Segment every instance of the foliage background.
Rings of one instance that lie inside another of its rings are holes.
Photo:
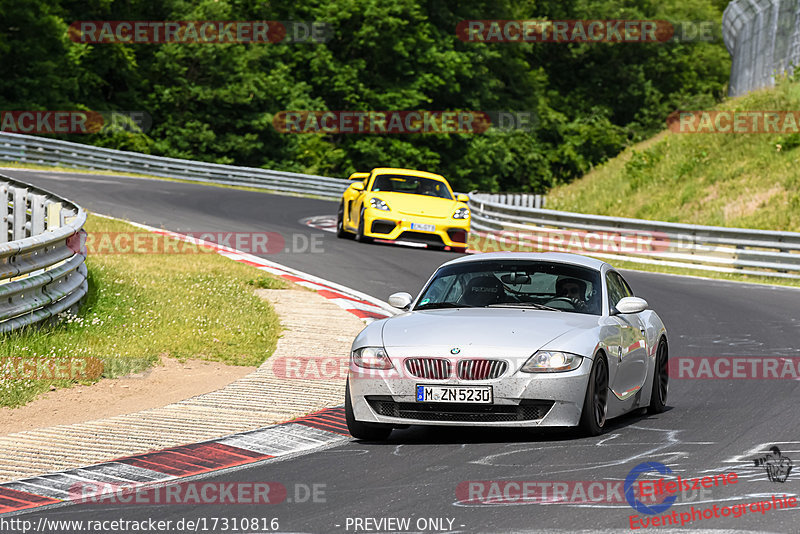
[[[543,191],[556,184],[567,183],[662,128],[667,114],[676,109],[705,109],[723,98],[731,61],[718,34],[715,42],[622,44],[465,43],[455,36],[457,22],[467,19],[663,19],[673,21],[711,21],[719,28],[724,0],[573,0],[467,0],[447,3],[434,0],[301,0],[281,2],[237,0],[0,0],[0,110],[145,110],[153,117],[153,128],[146,134],[70,136],[69,140],[160,155],[335,176],[379,166],[400,166],[440,172],[450,178],[456,190]],[[538,128],[531,132],[493,132],[477,135],[290,135],[278,133],[272,126],[272,115],[282,110],[414,110],[528,110],[538,115]],[[326,22],[333,30],[333,38],[324,44],[79,44],[67,39],[67,25],[78,20],[207,20],[297,20]]]

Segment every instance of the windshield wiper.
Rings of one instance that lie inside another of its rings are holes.
[[[564,310],[536,303],[522,302],[512,302],[508,303],[503,303],[491,304],[487,307],[514,307],[512,308],[521,307],[532,307],[536,309],[540,309],[545,310],[562,312]]]
[[[415,311],[420,310],[428,309],[447,308],[464,308],[475,307],[464,304],[449,302],[432,302],[430,303],[422,304],[414,308]]]

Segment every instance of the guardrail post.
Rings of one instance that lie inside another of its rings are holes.
[[[45,215],[46,217],[45,203],[46,197],[43,195],[31,195],[31,235],[37,235],[43,233],[45,230]]]
[[[0,243],[8,243],[10,231],[9,202],[9,185],[3,182],[0,186]]]
[[[27,197],[27,189],[18,187],[12,187],[13,194],[12,207],[13,212],[12,227],[13,240],[19,240],[25,238],[26,236]]]
[[[48,231],[54,230],[62,226],[61,216],[62,204],[59,202],[52,202],[47,205],[46,223],[46,227]]]

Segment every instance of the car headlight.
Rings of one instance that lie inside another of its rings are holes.
[[[382,200],[378,198],[371,198],[370,201],[371,206],[374,208],[385,211],[389,211],[390,209],[388,205]]]
[[[465,219],[469,218],[470,214],[469,209],[465,207],[462,207],[457,209],[454,213],[452,217],[455,219]]]
[[[551,351],[537,351],[534,355],[529,358],[520,370],[527,373],[540,372],[559,372],[573,370],[579,367],[583,359],[580,355],[565,352]]]
[[[375,369],[391,369],[393,366],[388,356],[382,347],[364,347],[353,351],[352,358],[356,366],[364,368]]]

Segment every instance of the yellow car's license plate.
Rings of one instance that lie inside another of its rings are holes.
[[[411,223],[411,229],[413,230],[417,230],[430,232],[434,232],[436,228],[435,225],[431,224]]]

